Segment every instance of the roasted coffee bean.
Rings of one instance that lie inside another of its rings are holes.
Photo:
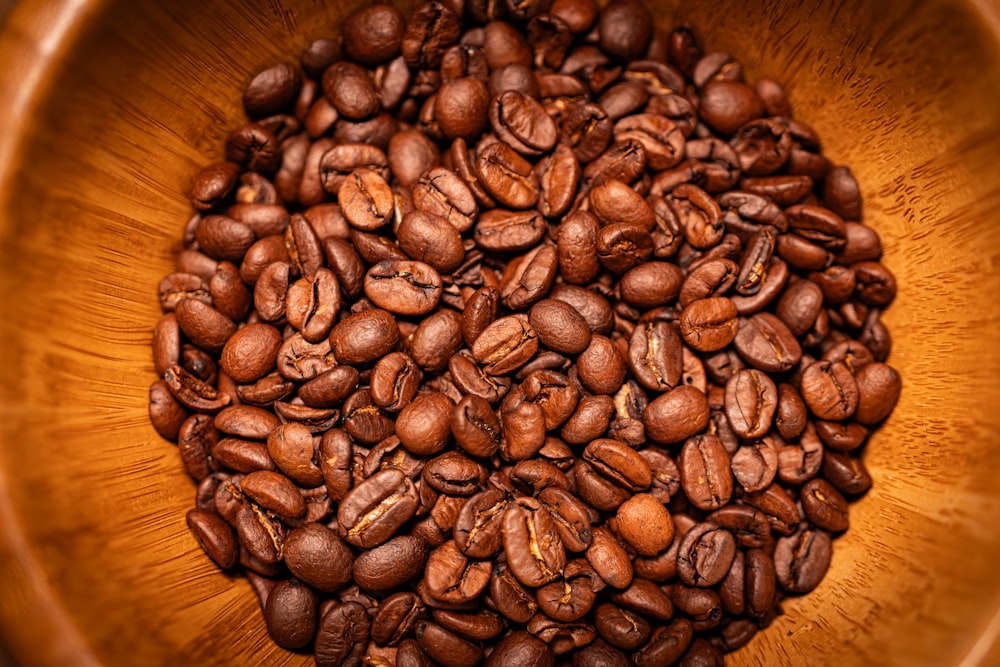
[[[577,358],[578,377],[583,385],[592,393],[611,395],[618,391],[625,379],[627,372],[627,366],[618,349],[607,337],[599,335],[593,335],[588,346]]]
[[[353,545],[369,549],[385,542],[416,512],[418,500],[415,487],[401,470],[388,468],[373,475],[357,486],[345,497],[338,512],[338,522],[341,535]]]
[[[422,621],[417,624],[415,631],[415,637],[427,655],[437,663],[446,667],[474,667],[482,661],[482,650],[479,645],[464,639],[436,624]]]
[[[555,663],[554,654],[548,645],[527,632],[523,631],[514,631],[498,643],[486,661],[486,667],[502,667],[506,665],[522,665],[526,667],[552,667]]]
[[[661,502],[650,494],[637,494],[618,507],[616,517],[618,530],[623,539],[641,555],[652,556],[666,549],[674,538],[674,527],[669,512]]]
[[[726,297],[712,297],[693,302],[682,311],[679,321],[681,335],[687,344],[697,350],[704,352],[710,352],[720,350],[733,341],[737,334],[740,324],[737,318],[737,311],[734,303]]]
[[[689,501],[700,509],[708,511],[718,509],[730,501],[733,490],[733,475],[731,469],[729,456],[718,437],[708,434],[691,437],[684,443],[678,462],[682,487]]]
[[[317,621],[318,598],[310,587],[294,579],[279,582],[269,593],[264,608],[264,619],[270,636],[278,645],[288,649],[299,649],[312,642],[316,633]]]
[[[552,149],[557,141],[559,133],[555,123],[536,100],[517,91],[509,90],[494,98],[489,108],[489,120],[498,137],[515,150],[525,156],[537,156]]]
[[[656,628],[652,633],[648,642],[634,656],[634,663],[640,667],[661,667],[676,663],[685,653],[692,640],[693,630],[690,622],[683,618],[678,618],[666,626]]]
[[[499,286],[501,304],[513,311],[524,311],[546,296],[555,281],[558,264],[556,249],[552,244],[543,244],[512,260],[505,269]]]
[[[618,440],[603,438],[592,441],[583,451],[583,458],[598,472],[616,484],[632,492],[640,491],[648,488],[652,481],[652,473],[647,462],[634,450]]]
[[[680,383],[683,368],[682,345],[681,339],[674,326],[666,322],[645,322],[635,328],[630,338],[628,357],[629,368],[638,381],[648,389],[658,391],[668,391]]]
[[[642,228],[627,222],[608,224],[597,231],[597,258],[604,267],[616,274],[623,274],[647,260],[652,253],[653,243],[650,234]]]
[[[763,372],[753,369],[737,370],[726,384],[725,395],[725,413],[732,428],[738,437],[746,439],[758,438],[764,435],[771,427],[778,400],[777,389],[771,379]]]
[[[619,589],[625,589],[630,585],[633,579],[633,569],[631,560],[625,550],[612,533],[606,528],[602,526],[593,529],[593,540],[586,553],[586,557],[591,566],[609,586]]]
[[[450,420],[455,404],[444,394],[439,392],[427,392],[419,395],[402,409],[396,421],[396,434],[405,448],[412,453],[419,456],[431,455],[442,451],[448,443],[451,435]]]
[[[336,324],[330,334],[330,341],[333,352],[338,362],[346,364],[365,364],[380,358],[395,347],[399,338],[399,329],[393,317],[388,311],[375,308],[365,310],[347,317]]]
[[[544,237],[546,230],[544,217],[538,211],[514,211],[502,209],[492,209],[481,214],[474,228],[474,238],[477,245],[486,251],[515,252],[529,250]]]
[[[739,322],[739,329],[733,341],[734,346],[741,356],[749,365],[762,371],[774,373],[787,371],[797,364],[802,356],[802,349],[796,338],[782,321],[770,313],[759,313]]]
[[[851,417],[857,408],[859,399],[859,389],[854,377],[842,362],[817,361],[805,368],[802,374],[799,389],[811,412],[821,420],[842,420]]]
[[[736,552],[736,543],[731,533],[711,523],[701,523],[689,530],[681,540],[678,552],[678,575],[685,584],[702,587],[713,586],[721,581],[728,573]]]
[[[315,659],[318,667],[333,667],[343,665],[360,665],[371,632],[371,621],[363,605],[353,600],[331,606],[322,616],[316,631],[315,648]]]
[[[561,540],[549,513],[538,501],[530,498],[521,498],[507,506],[503,518],[503,543],[504,553],[512,573],[526,586],[538,587],[550,582],[560,575],[565,565],[565,551]]]
[[[353,555],[347,546],[334,531],[318,523],[308,523],[292,530],[287,535],[284,546],[284,560],[290,571],[300,580],[321,591],[328,592],[339,590],[351,582]]]
[[[669,444],[681,442],[700,432],[708,425],[710,414],[709,406],[703,392],[687,385],[681,384],[652,401],[642,412],[641,418],[647,436],[656,443]]]
[[[441,299],[442,283],[440,274],[431,266],[423,262],[407,260],[385,260],[372,267],[365,276],[364,287],[366,296],[377,306],[395,314],[412,316],[426,314],[436,308]]]
[[[853,418],[862,424],[873,425],[885,419],[893,410],[901,392],[901,381],[898,371],[883,363],[875,362],[864,366],[854,375],[858,391],[858,405]]]
[[[505,143],[497,142],[489,146],[478,154],[476,164],[480,183],[495,200],[503,205],[516,210],[528,209],[536,205],[540,195],[540,185],[531,164]]]
[[[538,339],[535,330],[527,320],[516,316],[507,316],[494,321],[476,338],[471,347],[473,355],[477,362],[483,365],[484,370],[491,375],[501,375],[516,369],[528,361],[538,349]]]
[[[186,515],[186,521],[198,543],[208,556],[222,569],[230,569],[236,565],[239,552],[239,547],[234,529],[215,513],[201,509],[190,509]]]
[[[591,342],[591,332],[585,319],[570,305],[555,299],[544,299],[531,307],[529,314],[529,321],[535,329],[541,343],[552,350],[568,354],[577,354],[584,351]]]
[[[778,582],[784,590],[794,593],[805,593],[811,591],[820,583],[830,564],[832,545],[830,537],[826,532],[804,527],[794,534],[777,540],[774,556],[775,571]]]

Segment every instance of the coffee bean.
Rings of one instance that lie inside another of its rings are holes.
[[[299,649],[312,642],[316,633],[318,600],[311,588],[296,580],[292,579],[277,584],[269,593],[264,609],[264,617],[270,636],[278,645],[288,649]]]
[[[348,493],[341,504],[338,513],[338,522],[341,535],[352,545],[369,549],[385,542],[415,513],[418,503],[415,486],[399,469],[388,468],[371,476]]]
[[[439,392],[428,392],[418,396],[403,408],[396,421],[396,433],[404,447],[413,454],[426,456],[437,453],[444,449],[451,437],[450,420],[454,405],[447,396]]]
[[[720,350],[734,340],[740,325],[735,305],[731,300],[725,297],[712,297],[693,302],[682,311],[679,321],[681,334],[687,344],[696,350],[707,352]]]
[[[315,659],[318,667],[332,667],[351,664],[361,664],[361,659],[370,636],[371,622],[364,606],[358,602],[351,601],[333,605],[321,618],[316,632],[315,649]]]
[[[733,477],[730,466],[730,459],[718,437],[707,434],[692,437],[685,442],[678,460],[681,482],[685,494],[692,504],[703,510],[716,510],[729,502],[733,491]]]
[[[527,586],[538,587],[550,582],[560,575],[565,565],[565,551],[549,512],[535,500],[530,498],[522,498],[508,505],[503,516],[503,542],[504,552],[511,571],[520,582]]]
[[[660,501],[648,494],[637,494],[621,505],[618,509],[616,516],[619,533],[638,553],[647,556],[652,556],[667,548],[674,538],[674,527],[668,511]]]
[[[703,392],[683,384],[667,392],[654,400],[643,410],[641,419],[647,436],[655,442],[663,444],[670,444],[683,441],[700,432],[707,426],[710,414],[708,404]]]
[[[224,569],[230,569],[236,565],[239,552],[239,548],[234,530],[223,519],[213,512],[200,509],[192,509],[187,512],[186,519],[187,524],[193,533],[198,543],[209,557],[220,567]]]
[[[774,560],[777,581],[785,591],[796,593],[805,593],[814,589],[822,579],[829,567],[832,547],[831,540],[827,533],[810,528],[804,528],[792,535],[778,539],[775,549]]]
[[[472,353],[477,362],[483,365],[485,372],[492,375],[501,375],[516,369],[528,361],[536,353],[538,346],[537,334],[528,320],[515,316],[508,316],[496,320],[484,329],[472,344]]]

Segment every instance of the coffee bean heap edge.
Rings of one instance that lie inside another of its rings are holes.
[[[259,596],[267,629],[278,646],[314,654],[317,665],[710,665],[746,643],[779,613],[782,598],[814,590],[829,567],[833,539],[848,528],[848,503],[872,485],[859,452],[899,399],[900,375],[885,363],[892,341],[880,317],[896,292],[877,233],[863,224],[859,188],[850,170],[824,158],[816,131],[793,117],[781,85],[764,78],[748,86],[738,63],[727,52],[702,52],[690,28],[656,29],[648,9],[634,0],[613,0],[601,9],[591,0],[451,0],[419,3],[409,18],[386,4],[358,9],[343,21],[340,36],[310,42],[297,64],[282,63],[256,73],[242,95],[249,121],[227,136],[224,160],[200,170],[189,193],[194,210],[175,269],[158,287],[163,314],[154,331],[149,416],[158,433],[174,442],[198,489],[187,523],[205,553],[223,569],[243,572]]]

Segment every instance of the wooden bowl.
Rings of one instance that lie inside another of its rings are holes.
[[[333,34],[339,18],[359,2],[212,1],[50,0],[18,3],[4,25],[0,48],[0,441],[0,637],[18,665],[308,665],[311,658],[276,649],[267,636],[247,580],[223,576],[201,552],[183,522],[195,492],[174,447],[158,437],[146,420],[147,389],[154,376],[148,343],[158,312],[155,287],[171,266],[190,209],[184,193],[198,167],[220,157],[224,133],[240,120],[240,89],[256,69],[296,55],[311,38]],[[891,362],[903,372],[905,387],[898,407],[866,451],[876,487],[852,509],[852,528],[836,545],[832,569],[814,594],[785,603],[786,614],[731,660],[734,665],[977,665],[1000,659],[994,643],[1000,628],[1000,407],[1000,24],[997,5],[943,0],[871,2],[678,2],[654,2],[660,24],[693,23],[706,48],[728,50],[744,64],[749,80],[768,75],[786,83],[797,116],[817,127],[833,160],[852,167],[863,189],[866,219],[885,240],[885,261],[899,279],[899,296],[886,317],[895,341]]]

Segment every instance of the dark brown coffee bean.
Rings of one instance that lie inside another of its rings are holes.
[[[264,609],[264,619],[270,636],[279,646],[289,649],[299,649],[311,643],[316,634],[318,599],[310,587],[294,579],[279,582],[269,593]]]
[[[540,195],[540,185],[531,164],[505,143],[495,142],[477,154],[476,165],[480,182],[490,195],[503,205],[515,209],[527,209],[536,205]]]
[[[713,297],[693,302],[682,311],[679,321],[681,334],[687,344],[697,350],[707,352],[720,350],[733,341],[737,334],[739,326],[735,304],[727,297]]]
[[[353,555],[348,547],[333,530],[316,523],[308,523],[289,532],[285,540],[284,553],[285,562],[292,574],[302,581],[321,591],[330,592],[340,589],[351,581]]]
[[[510,261],[505,269],[499,287],[501,304],[513,311],[524,311],[547,295],[555,280],[558,267],[557,251],[554,245],[545,243]]]
[[[623,539],[641,555],[652,556],[666,549],[674,538],[674,526],[668,510],[661,502],[651,495],[639,493],[635,495],[618,508],[616,518],[618,530]]]
[[[641,228],[630,223],[614,223],[598,229],[597,238],[597,258],[604,267],[616,274],[623,274],[647,260],[652,253],[652,239],[649,233]]]
[[[872,486],[872,479],[861,459],[856,456],[851,456],[845,453],[836,452],[827,450],[824,454],[822,471],[823,477],[836,487],[841,493],[852,495],[862,494]]]
[[[452,171],[439,167],[434,167],[421,173],[418,180],[413,184],[413,195],[414,205],[418,210],[445,218],[459,232],[465,232],[473,226],[479,211],[478,205],[472,192],[462,179]]]
[[[370,617],[362,604],[352,601],[332,605],[321,618],[316,632],[315,649],[315,658],[317,667],[338,667],[344,665],[360,665],[369,639],[371,627]]]
[[[713,435],[700,435],[688,439],[685,443],[678,460],[682,488],[690,502],[700,509],[708,511],[717,509],[729,502],[733,491],[733,477],[730,465],[730,459],[719,438]]]
[[[619,589],[625,589],[630,585],[633,579],[633,571],[632,564],[627,552],[607,528],[602,526],[593,528],[593,540],[586,553],[586,557],[591,566],[609,586]]]
[[[236,129],[227,137],[225,145],[227,160],[240,164],[244,169],[265,174],[272,174],[279,165],[281,157],[279,143],[275,135],[261,124],[255,123],[249,123]]]
[[[839,492],[831,484],[821,479],[812,479],[803,486],[800,495],[804,511],[809,521],[818,527],[831,532],[842,532],[849,527],[847,502]]]
[[[229,569],[235,566],[239,553],[239,547],[234,530],[220,517],[215,513],[201,509],[190,509],[186,515],[186,522],[201,547],[210,558],[222,569]]]
[[[801,347],[796,338],[782,321],[770,313],[759,313],[747,319],[740,320],[739,329],[733,341],[735,349],[749,365],[762,371],[774,373],[787,371],[797,364],[802,356]]]
[[[396,433],[404,447],[413,454],[420,456],[432,455],[443,450],[448,443],[451,435],[450,420],[454,405],[447,396],[439,392],[428,392],[419,395],[402,409],[396,422]]]
[[[805,527],[791,536],[780,538],[775,545],[774,562],[777,580],[784,590],[794,593],[806,593],[816,588],[825,575],[830,563],[832,548],[831,539],[826,532]]]
[[[330,335],[330,342],[337,361],[346,364],[365,364],[380,358],[395,348],[399,338],[399,329],[393,317],[388,311],[374,308],[348,316],[335,325]]]
[[[529,315],[529,321],[535,329],[540,342],[550,349],[567,354],[578,354],[587,348],[591,341],[591,332],[585,320],[574,308],[564,302],[553,299],[545,299],[532,306]]]
[[[842,362],[817,361],[805,368],[800,383],[800,391],[811,412],[821,420],[842,420],[851,417],[858,406],[859,394],[858,386],[852,374]]]
[[[731,136],[746,123],[764,115],[763,103],[755,91],[749,86],[738,81],[716,80],[706,84],[701,93],[699,113],[703,121],[723,136]]]
[[[561,217],[569,211],[577,194],[581,173],[580,164],[572,150],[564,144],[558,144],[550,155],[546,156],[535,165],[534,170],[539,182],[540,192],[538,206],[541,213],[548,218]]]
[[[643,4],[629,0],[615,0],[602,9],[598,18],[597,27],[600,37],[600,45],[602,50],[611,56],[623,61],[633,60],[639,57],[645,52],[651,38],[653,22],[648,9]]]
[[[357,486],[345,497],[338,510],[338,522],[341,535],[352,545],[369,549],[389,540],[400,526],[410,519],[416,511],[418,501],[415,487],[401,470],[388,468],[373,475]]]
[[[658,391],[668,391],[680,383],[683,368],[682,343],[675,327],[669,323],[660,321],[641,324],[635,328],[630,339],[628,359],[629,367],[636,378],[647,389]]]
[[[560,575],[565,565],[565,551],[558,533],[547,510],[532,498],[522,498],[508,505],[503,516],[503,538],[504,552],[512,573],[525,585],[535,587],[541,586],[552,581]]]
[[[899,373],[891,367],[878,361],[866,365],[856,372],[855,379],[858,391],[858,406],[853,418],[864,425],[873,425],[885,419],[892,411],[900,395],[901,389],[901,381]]]
[[[717,510],[708,516],[708,521],[727,530],[732,533],[741,547],[762,547],[769,538],[770,528],[767,517],[760,511],[749,506],[731,504]]]
[[[397,228],[397,238],[401,249],[411,258],[426,263],[442,274],[450,273],[460,266],[465,256],[465,252],[459,232],[445,217],[417,210],[407,214]]]
[[[506,637],[498,643],[486,661],[486,667],[502,667],[506,665],[522,665],[526,667],[553,667],[555,660],[552,650],[542,641],[525,631],[516,631]]]
[[[737,370],[726,384],[725,395],[725,411],[731,427],[739,438],[752,439],[761,437],[770,429],[777,404],[778,397],[777,390],[772,380],[763,372],[753,369]]]
[[[544,237],[546,230],[544,217],[536,211],[512,211],[500,209],[494,209],[481,214],[474,230],[474,238],[477,245],[486,251],[518,252],[530,249]]]
[[[433,267],[423,262],[408,260],[385,260],[372,267],[365,276],[365,294],[378,306],[392,313],[403,315],[421,315],[432,311],[440,301],[442,288],[441,276]]]
[[[391,60],[399,54],[405,26],[404,16],[398,9],[389,5],[374,5],[353,12],[345,18],[341,28],[344,53],[353,60],[363,65],[371,67]]]
[[[430,658],[444,667],[474,667],[482,662],[482,650],[479,645],[464,639],[436,624],[421,621],[416,625],[415,634],[416,638],[420,645]]]
[[[484,560],[470,561],[459,549],[453,540],[449,540],[431,552],[427,560],[424,579],[428,593],[436,599],[447,604],[462,604],[475,600],[485,589],[488,585],[492,569],[492,563]]]
[[[592,393],[611,395],[618,391],[626,377],[627,369],[625,362],[617,348],[606,336],[593,335],[589,345],[577,358],[578,377],[583,385]]]
[[[595,627],[604,639],[613,645],[626,650],[633,650],[645,643],[651,632],[651,625],[644,619],[635,613],[612,604],[605,603],[600,605],[595,609],[594,616]]]
[[[582,397],[573,414],[563,426],[560,432],[562,439],[571,444],[583,444],[602,436],[607,429],[610,419],[614,412],[614,401],[610,396],[598,395]]]
[[[794,501],[785,489],[777,484],[773,484],[762,491],[743,494],[743,499],[745,503],[764,513],[774,532],[783,535],[789,535],[794,531],[800,520],[799,511]]]
[[[536,156],[553,149],[558,138],[558,129],[551,118],[537,101],[517,91],[509,90],[494,98],[489,108],[489,119],[494,130],[499,138],[518,152],[526,156]]]
[[[705,394],[697,389],[682,384],[655,399],[643,410],[641,419],[647,436],[655,442],[662,444],[670,444],[683,441],[700,432],[708,425],[710,413]]]
[[[731,533],[711,523],[700,523],[687,532],[681,541],[678,553],[678,574],[684,583],[693,586],[706,587],[713,586],[720,582],[728,573],[736,552],[736,543]]]
[[[693,632],[691,624],[687,619],[677,618],[667,626],[657,628],[653,631],[649,640],[634,656],[634,662],[639,667],[664,667],[674,664],[683,656],[691,642]]]
[[[538,340],[536,332],[526,318],[514,316],[507,316],[494,321],[474,341],[471,348],[475,360],[482,365],[485,372],[492,375],[500,375],[511,372],[523,365],[534,355],[538,348]]]
[[[647,489],[652,481],[652,474],[648,464],[637,452],[623,443],[614,439],[603,438],[592,441],[583,451],[583,457],[594,469],[614,483],[633,492]]]

